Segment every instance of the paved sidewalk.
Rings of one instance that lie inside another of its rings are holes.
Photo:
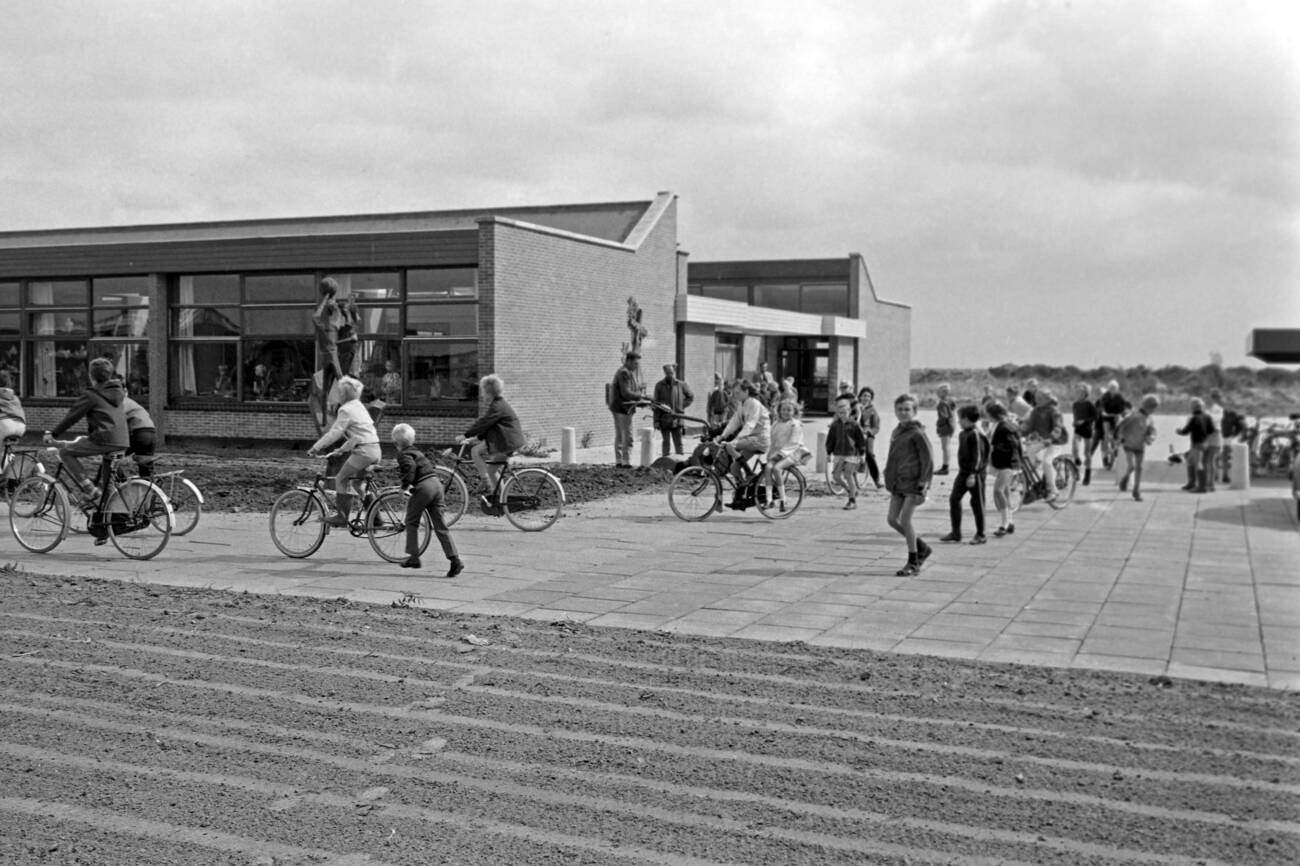
[[[844,512],[834,497],[809,498],[793,519],[771,522],[753,512],[717,514],[704,523],[686,524],[672,516],[662,491],[573,507],[546,533],[521,533],[503,520],[470,514],[453,529],[468,570],[448,581],[434,543],[421,573],[378,561],[365,541],[334,533],[310,560],[281,557],[269,539],[265,514],[205,514],[193,536],[174,540],[155,561],[125,561],[111,546],[94,548],[88,536],[72,536],[50,555],[30,555],[9,536],[5,559],[34,572],[93,576],[240,591],[334,597],[386,604],[399,601],[442,610],[585,622],[595,625],[784,641],[1036,665],[1125,671],[1300,689],[1300,531],[1286,484],[1260,481],[1253,490],[1196,495],[1182,492],[1183,468],[1149,462],[1141,504],[1116,490],[1111,473],[1103,472],[1062,512],[1035,503],[1018,514],[1015,534],[979,547],[936,543],[948,527],[946,477],[918,516],[918,527],[937,550],[922,574],[911,579],[894,576],[905,557],[902,541],[884,524],[885,496],[874,492],[862,498],[858,511]],[[968,537],[972,531],[969,509],[963,514]]]

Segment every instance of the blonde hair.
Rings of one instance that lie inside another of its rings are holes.
[[[778,401],[774,408],[775,413],[778,419],[780,418],[780,410],[784,407],[789,407],[791,410],[791,419],[798,419],[800,415],[800,406],[795,400],[789,399]]]
[[[364,387],[362,382],[350,376],[346,376],[338,379],[338,385],[341,395],[351,394],[347,399],[358,399],[363,391]]]
[[[502,396],[504,387],[504,382],[497,374],[490,374],[483,377],[480,381],[480,388],[494,397]]]
[[[391,432],[391,440],[396,444],[400,444],[408,447],[414,444],[415,438],[415,432],[413,427],[406,423],[399,423],[394,426]]]

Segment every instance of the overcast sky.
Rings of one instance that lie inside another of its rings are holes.
[[[862,252],[881,298],[913,306],[913,366],[982,366],[1003,363],[1201,365],[1217,351],[1228,364],[1242,363],[1250,327],[1300,325],[1300,16],[1293,2],[815,2],[620,0],[544,2],[204,2],[0,0],[0,230],[648,199],[663,189],[679,194],[679,240],[694,260],[837,257]]]

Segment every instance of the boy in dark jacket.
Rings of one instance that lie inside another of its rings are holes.
[[[94,483],[87,478],[78,458],[85,456],[95,456],[127,450],[130,443],[128,428],[122,405],[125,398],[125,390],[120,380],[114,377],[113,363],[104,357],[91,360],[88,371],[91,383],[57,426],[44,434],[44,442],[48,445],[84,417],[88,426],[88,435],[78,437],[58,451],[60,458],[72,477],[92,499],[96,491]]]
[[[884,474],[885,485],[891,495],[888,517],[888,524],[906,539],[908,548],[908,563],[895,573],[899,576],[916,575],[933,551],[917,535],[911,523],[915,509],[924,502],[934,473],[931,446],[922,424],[916,420],[917,400],[912,394],[904,394],[896,399],[894,407],[899,424],[892,433]]]
[[[450,565],[447,577],[454,577],[461,573],[464,567],[443,515],[444,490],[429,458],[414,445],[415,433],[411,426],[405,423],[394,426],[391,435],[393,443],[398,450],[397,459],[400,476],[400,486],[411,493],[405,517],[407,559],[400,564],[404,568],[420,568],[419,549],[419,526],[422,513],[427,511],[432,522],[433,530]]]
[[[459,440],[457,444],[475,438],[481,440],[471,447],[471,455],[484,486],[485,495],[480,495],[480,505],[486,513],[499,516],[499,506],[488,498],[495,489],[500,464],[504,463],[506,458],[525,445],[525,441],[519,420],[513,409],[503,397],[504,383],[495,373],[481,378],[480,389],[490,400],[485,413],[476,420]]]
[[[1188,482],[1181,489],[1186,491],[1200,493],[1207,492],[1208,484],[1213,481],[1207,477],[1205,455],[1207,441],[1216,431],[1213,419],[1205,410],[1203,401],[1199,398],[1193,398],[1190,402],[1191,414],[1184,426],[1176,431],[1177,435],[1187,435],[1190,439],[1190,445],[1187,457],[1187,470]]]
[[[848,498],[843,510],[853,510],[856,506],[857,485],[856,480],[857,468],[866,449],[866,438],[858,422],[852,416],[853,394],[840,393],[835,400],[835,417],[827,431],[826,444],[827,453],[833,460],[832,477],[845,488]]]
[[[971,545],[985,544],[984,496],[985,480],[990,450],[989,440],[975,427],[980,417],[980,409],[973,405],[964,405],[958,412],[958,419],[961,429],[957,451],[958,472],[954,480],[950,496],[951,532],[939,540],[943,542],[958,543],[962,541],[961,526],[961,511],[962,499],[969,491],[976,529]]]

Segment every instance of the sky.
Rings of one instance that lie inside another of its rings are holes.
[[[767,2],[648,0],[542,2],[151,0],[0,0],[0,230],[644,200],[664,190],[679,195],[679,241],[694,261],[864,256],[879,298],[912,306],[912,366],[980,367],[1008,363],[1147,365],[1258,364],[1244,355],[1250,328],[1300,325],[1300,3],[1247,0]]]

